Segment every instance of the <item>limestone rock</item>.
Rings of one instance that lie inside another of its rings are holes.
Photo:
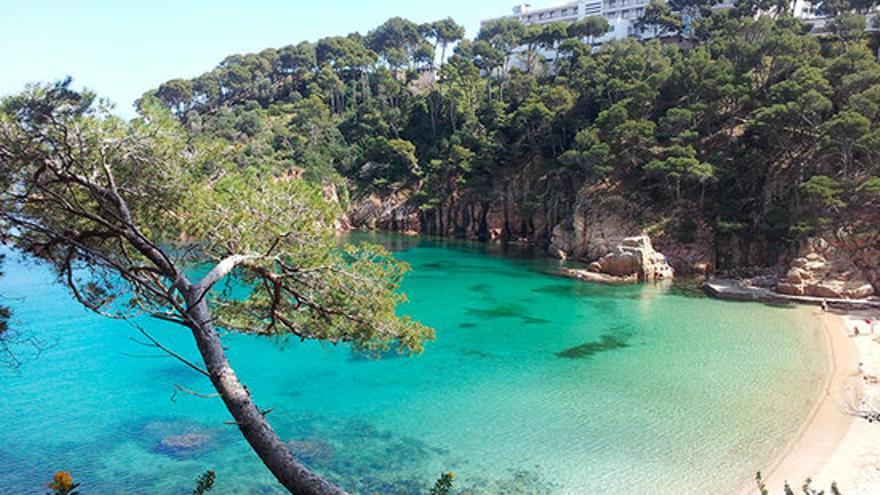
[[[351,205],[348,214],[351,226],[358,228],[374,229],[378,228],[395,231],[406,232],[420,232],[420,224],[418,208],[410,199],[414,192],[403,190],[383,195],[372,193],[360,198]]]
[[[323,181],[321,187],[324,199],[337,205],[341,205],[337,187],[335,184],[329,181]],[[334,227],[337,232],[346,232],[351,230],[352,226],[347,212],[340,215],[334,222]]]
[[[613,252],[609,253],[590,265],[591,271],[616,277],[634,277],[640,280],[647,281],[673,278],[674,271],[668,264],[664,255],[654,250],[650,238],[646,235],[625,238],[616,248]]]
[[[549,253],[554,256],[591,261],[596,260],[612,252],[626,237],[639,230],[636,220],[638,216],[638,209],[621,195],[608,191],[597,185],[591,185],[583,188],[578,192],[575,207],[572,216],[556,225],[551,232]]]
[[[844,243],[832,243],[820,238],[808,242],[801,256],[792,260],[789,271],[776,287],[777,292],[790,295],[829,298],[862,299],[875,295],[875,290],[865,272],[858,266]]]

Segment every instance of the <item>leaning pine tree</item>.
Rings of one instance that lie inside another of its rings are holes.
[[[0,223],[6,241],[24,252],[49,263],[76,299],[88,309],[116,319],[145,314],[182,325],[192,336],[204,364],[188,361],[153,339],[153,344],[187,363],[210,380],[246,440],[279,482],[292,493],[303,495],[341,494],[346,492],[301,464],[277,435],[228,361],[218,329],[265,335],[286,335],[373,348],[395,346],[403,351],[419,351],[433,331],[394,312],[403,296],[396,291],[406,268],[378,246],[337,247],[333,225],[338,208],[324,201],[319,190],[301,181],[251,173],[223,163],[222,150],[210,143],[194,143],[167,112],[144,110],[143,116],[128,123],[110,115],[89,93],[72,91],[66,81],[54,85],[30,87],[21,95],[5,99],[0,106]],[[207,273],[197,279],[190,276],[208,263]],[[232,296],[232,287],[248,287]]]

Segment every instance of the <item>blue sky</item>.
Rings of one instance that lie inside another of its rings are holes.
[[[85,86],[114,101],[120,114],[132,116],[132,102],[146,91],[171,78],[195,76],[210,69],[228,54],[251,52],[331,35],[365,32],[390,17],[399,15],[420,23],[450,16],[466,27],[468,37],[474,37],[481,19],[509,13],[516,0],[394,0],[372,1],[332,0],[139,0],[0,0],[0,45],[3,55],[0,71],[0,95],[19,92],[27,82],[55,80],[70,74],[78,87]],[[531,3],[541,6],[560,2],[538,0]]]

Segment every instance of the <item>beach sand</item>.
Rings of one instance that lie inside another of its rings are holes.
[[[880,384],[868,384],[863,377],[867,375],[880,375],[880,335],[867,333],[867,325],[864,320],[880,318],[880,311],[823,312],[816,307],[816,316],[822,319],[829,350],[828,356],[830,373],[825,383],[823,395],[796,437],[774,464],[764,469],[764,477],[771,494],[782,494],[784,483],[788,481],[797,494],[807,477],[813,480],[813,487],[830,493],[831,482],[836,482],[843,495],[880,495],[880,423],[871,424],[848,413],[858,406],[863,397],[872,404],[877,404],[880,412]],[[741,490],[743,495],[759,493],[753,484]],[[854,326],[860,328],[860,335],[852,336]],[[858,370],[862,362],[862,373]],[[880,323],[875,328],[880,330]]]

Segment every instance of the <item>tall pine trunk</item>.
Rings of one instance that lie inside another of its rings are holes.
[[[267,420],[264,414],[253,401],[249,392],[239,380],[228,360],[204,298],[200,294],[200,290],[192,285],[182,290],[188,306],[188,315],[191,321],[188,323],[214,387],[219,394],[242,434],[265,465],[285,488],[291,493],[298,495],[346,495],[346,492],[310,470],[298,461],[287,446],[283,443]]]

